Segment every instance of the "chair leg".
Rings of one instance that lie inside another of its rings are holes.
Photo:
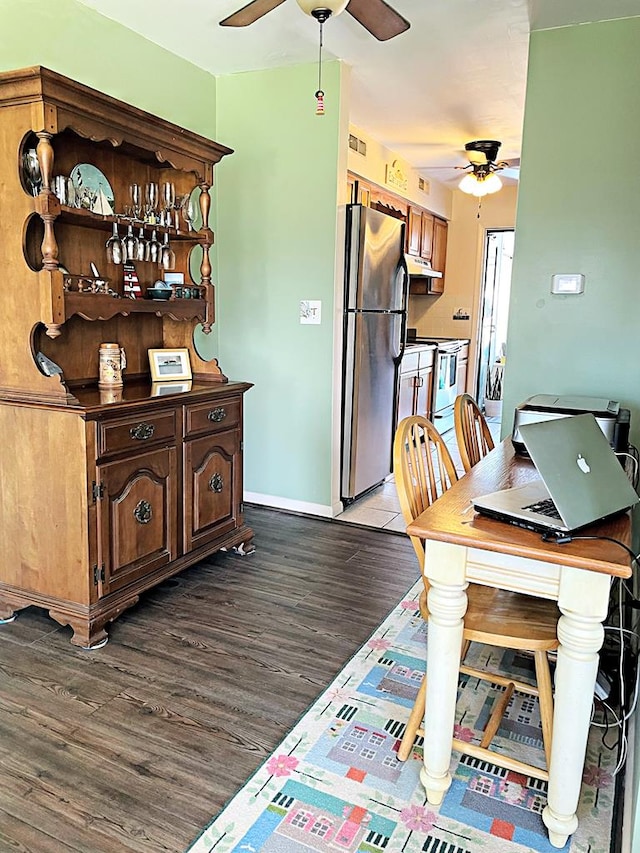
[[[488,748],[498,730],[501,720],[514,692],[515,687],[512,682],[506,687],[502,696],[496,703],[483,734],[480,746],[483,748]]]
[[[549,661],[545,651],[536,651],[535,656],[535,666],[539,695],[539,701],[543,740],[547,767],[550,767],[551,750],[553,727],[553,695]]]
[[[418,731],[423,724],[425,708],[426,686],[426,676],[425,676],[418,693],[412,710],[406,725],[405,731],[398,752],[398,760],[405,761],[410,754]]]

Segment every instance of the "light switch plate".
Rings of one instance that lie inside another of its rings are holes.
[[[321,324],[321,300],[302,300],[300,303],[300,324]]]
[[[584,293],[585,276],[581,274],[557,274],[552,276],[551,293],[556,294],[571,295]]]

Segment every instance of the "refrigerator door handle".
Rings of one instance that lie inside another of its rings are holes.
[[[408,321],[409,278],[407,265],[404,255],[401,255],[400,262],[400,267],[403,272],[403,310],[401,330],[400,350],[397,362],[398,365],[404,356],[406,345],[406,337]],[[403,231],[403,238],[404,236],[404,229]]]

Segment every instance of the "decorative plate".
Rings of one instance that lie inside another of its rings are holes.
[[[73,167],[70,176],[76,195],[76,206],[107,214],[114,212],[114,193],[106,177],[98,168],[91,164],[80,163]],[[109,205],[110,210],[105,209],[105,202]]]

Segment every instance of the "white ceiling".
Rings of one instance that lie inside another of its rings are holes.
[[[461,174],[440,167],[467,163],[462,152],[466,141],[485,138],[502,140],[501,158],[519,157],[524,103],[529,31],[573,24],[640,15],[640,0],[388,0],[411,24],[410,30],[387,42],[378,42],[346,12],[325,24],[324,57],[342,59],[352,67],[351,122],[426,174],[449,181]],[[213,74],[220,75],[275,66],[318,61],[318,24],[300,10],[295,0],[289,0],[248,28],[221,28],[217,23],[250,0],[82,0],[79,1]],[[326,105],[330,110],[331,92],[326,91]]]

